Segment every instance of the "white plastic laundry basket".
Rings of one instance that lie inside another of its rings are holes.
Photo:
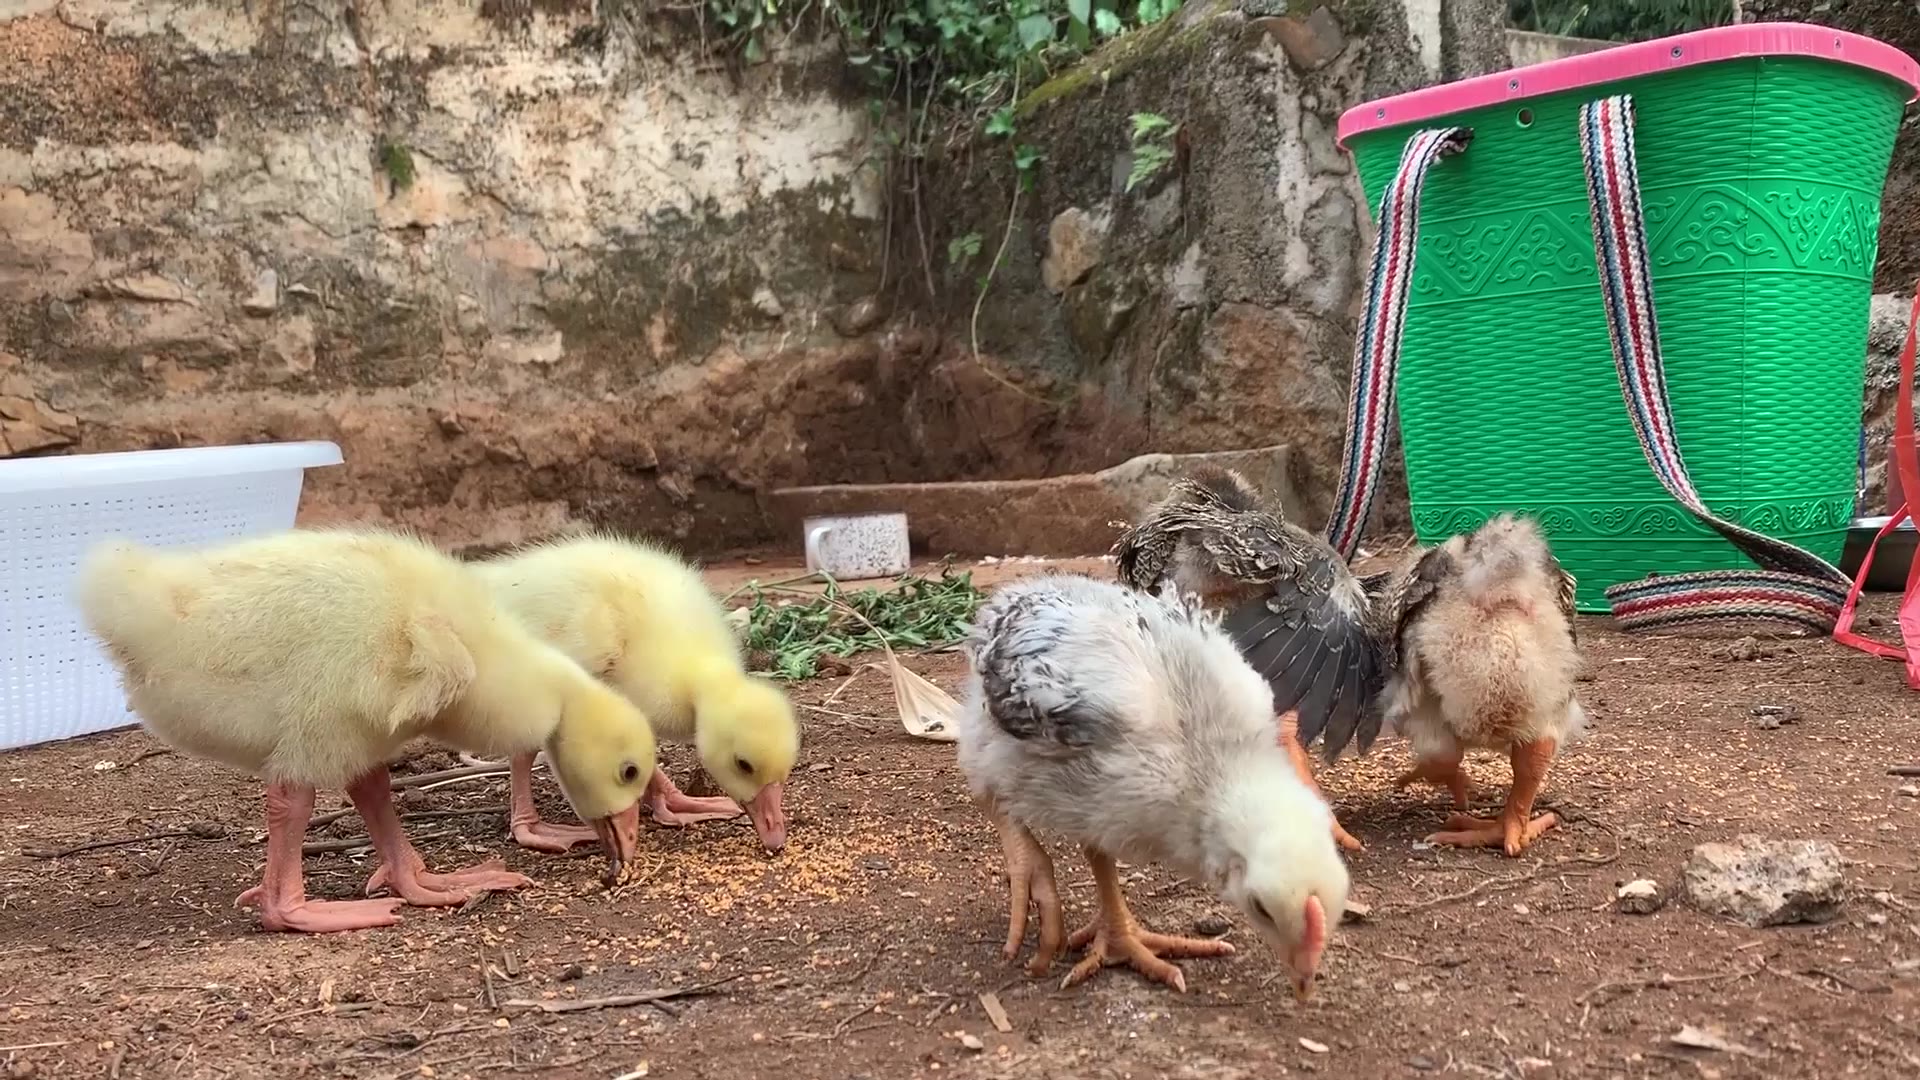
[[[0,748],[14,748],[123,726],[133,722],[114,668],[86,627],[71,596],[78,561],[94,542],[115,537],[164,546],[196,545],[287,529],[294,524],[305,469],[342,463],[338,445],[319,441],[82,455],[0,461]]]

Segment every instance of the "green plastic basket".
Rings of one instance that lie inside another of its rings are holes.
[[[1716,514],[1838,562],[1853,510],[1867,326],[1882,190],[1896,133],[1920,71],[1906,54],[1868,38],[1794,24],[1752,24],[1641,43],[1376,101],[1349,111],[1340,126],[1376,215],[1407,138],[1422,127],[1470,126],[1472,147],[1432,169],[1426,183],[1401,359],[1397,406],[1416,532],[1432,544],[1508,509],[1537,515],[1564,566],[1578,577],[1580,610],[1606,611],[1605,588],[1655,572],[1750,568],[1753,562],[1678,506],[1651,474],[1621,400],[1595,261],[1577,116],[1582,104],[1609,94],[1631,93],[1662,347],[1678,440],[1698,492]]]

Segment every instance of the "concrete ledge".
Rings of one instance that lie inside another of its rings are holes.
[[[806,516],[881,511],[905,511],[914,547],[930,555],[1022,555],[1073,556],[1105,554],[1118,533],[1113,521],[1130,521],[1165,492],[1172,479],[1203,463],[1236,469],[1294,513],[1298,506],[1289,477],[1289,447],[1281,445],[1257,449],[1180,455],[1145,454],[1099,472],[1038,479],[801,487],[777,489],[766,496],[766,510],[776,529],[797,547]]]

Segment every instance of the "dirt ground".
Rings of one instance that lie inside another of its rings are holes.
[[[456,911],[407,910],[402,926],[329,938],[262,934],[232,899],[258,879],[262,817],[253,780],[174,754],[133,729],[0,755],[0,1077],[729,1077],[1160,1077],[1914,1077],[1920,1071],[1920,801],[1886,767],[1920,759],[1920,697],[1902,687],[1899,668],[1825,642],[1629,637],[1586,619],[1591,735],[1557,761],[1547,796],[1572,821],[1516,860],[1422,846],[1445,812],[1433,792],[1390,790],[1405,751],[1393,742],[1322,771],[1342,818],[1369,846],[1352,860],[1357,894],[1373,911],[1335,936],[1315,999],[1294,1004],[1275,960],[1236,924],[1237,956],[1188,962],[1184,997],[1116,968],[1071,991],[1002,964],[998,952],[1006,914],[996,837],[967,800],[951,746],[912,740],[899,727],[884,674],[837,675],[794,688],[807,724],[802,762],[788,789],[792,842],[779,858],[761,856],[744,822],[648,832],[653,859],[642,879],[610,896],[597,886],[599,859],[524,853],[504,840],[503,777],[414,791],[401,804],[424,856],[440,869],[500,856],[540,885]],[[1745,833],[1830,838],[1849,858],[1852,900],[1834,923],[1753,931],[1673,905],[1646,917],[1609,910],[1615,884],[1643,875],[1671,885],[1692,846]],[[1134,909],[1148,925],[1184,932],[1225,909],[1201,888],[1137,866],[1127,874]],[[311,894],[352,897],[373,867],[363,852],[309,856]],[[650,1005],[549,1013],[533,1009],[664,988],[707,991]],[[1057,850],[1073,918],[1090,906],[1090,880],[1076,855]],[[1717,1028],[1739,1051],[1686,1051],[1668,1040],[1683,1025]],[[927,678],[956,690],[964,670],[956,653],[911,658]],[[164,837],[53,859],[27,852],[153,833]],[[1788,705],[1799,719],[1768,731],[1754,722],[1755,705]],[[358,835],[352,815],[314,831],[315,841]],[[417,773],[453,763],[428,750],[397,769]],[[1475,780],[1504,784],[1503,762],[1475,761]],[[980,995],[996,994],[1010,1030],[995,1030]],[[672,748],[667,767],[688,786],[689,752]],[[541,780],[544,809],[565,818],[558,790]]]

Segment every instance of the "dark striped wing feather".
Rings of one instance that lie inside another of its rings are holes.
[[[1356,740],[1360,752],[1368,751],[1379,733],[1381,715],[1374,702],[1385,684],[1388,670],[1380,641],[1376,638],[1367,601],[1343,563],[1329,548],[1288,577],[1275,581],[1269,595],[1237,607],[1223,618],[1223,625],[1251,666],[1274,688],[1276,712],[1298,711],[1298,737],[1304,746],[1323,738],[1323,753],[1331,760]]]
[[[1387,676],[1366,593],[1336,553],[1321,540],[1289,523],[1239,475],[1225,470],[1206,470],[1174,482],[1168,496],[1114,546],[1121,581],[1137,589],[1154,590],[1179,568],[1198,568],[1213,582],[1207,593],[1219,598],[1255,591],[1257,599],[1231,604],[1221,624],[1256,671],[1274,688],[1277,712],[1298,711],[1301,743],[1323,736],[1329,758],[1357,738],[1362,752],[1370,747],[1380,728],[1374,702]]]

